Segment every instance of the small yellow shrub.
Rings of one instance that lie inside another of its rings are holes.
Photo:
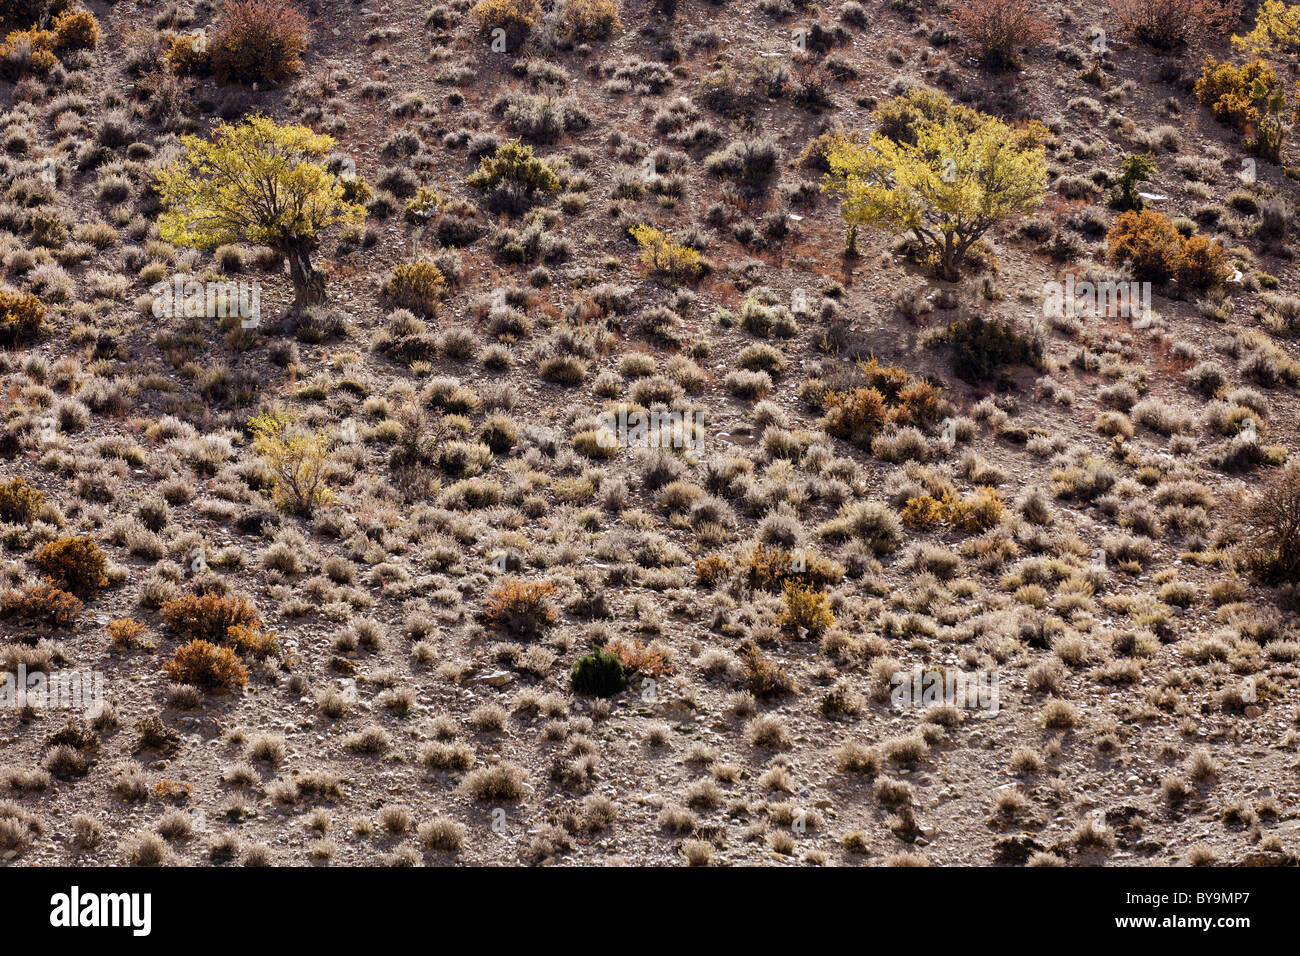
[[[586,43],[607,38],[623,29],[618,0],[567,0],[561,8],[558,18],[558,29],[561,36],[574,43]]]
[[[644,224],[631,227],[630,231],[641,251],[641,261],[650,267],[651,274],[660,280],[675,284],[698,281],[707,271],[707,263],[698,251],[686,246],[655,228]]]
[[[825,594],[821,591],[794,581],[787,581],[784,586],[784,594],[785,606],[777,622],[786,630],[795,633],[802,631],[811,636],[816,636],[834,625],[835,619]]]
[[[0,288],[0,347],[11,346],[35,338],[40,332],[45,316],[45,307],[35,295]]]
[[[15,477],[6,482],[0,482],[0,521],[21,524],[29,524],[40,513],[44,502],[44,494],[33,488],[22,478]]]
[[[384,287],[384,295],[396,308],[406,308],[420,316],[431,317],[436,313],[439,304],[446,292],[446,281],[441,271],[431,262],[422,260],[414,263],[400,264],[394,268]]]
[[[54,44],[56,48],[74,50],[95,48],[99,40],[99,24],[93,13],[83,8],[60,13],[53,22]]]
[[[469,11],[477,24],[481,36],[491,39],[496,28],[504,30],[508,51],[514,50],[542,19],[543,11],[539,0],[481,0]]]
[[[256,416],[249,424],[256,448],[274,475],[273,499],[281,509],[296,515],[310,515],[318,506],[329,503],[333,496],[325,481],[326,467],[329,463],[332,438],[325,432],[309,432],[295,429],[285,415],[267,415]]]

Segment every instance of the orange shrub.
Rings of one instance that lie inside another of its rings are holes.
[[[226,0],[222,8],[222,18],[211,41],[209,56],[213,72],[221,83],[275,83],[298,72],[302,65],[301,58],[307,47],[307,25],[304,17],[284,0]]]
[[[940,397],[940,388],[925,380],[915,378],[899,365],[883,366],[873,357],[857,365],[865,379],[865,385],[848,391],[828,391],[823,397],[822,402],[826,415],[823,425],[832,436],[867,447],[874,436],[889,422],[926,428],[944,416],[945,403]]]
[[[33,561],[54,583],[64,584],[71,591],[82,594],[100,589],[108,585],[106,558],[90,537],[64,537],[48,543],[38,552]]]
[[[200,41],[199,37],[193,34],[179,34],[163,38],[164,51],[163,56],[164,64],[174,73],[181,75],[193,75],[205,73],[210,65],[208,46]]]
[[[695,563],[697,585],[709,588],[713,588],[730,574],[731,564],[726,558],[720,555],[714,554],[698,560]]]
[[[1220,287],[1226,281],[1230,273],[1224,248],[1216,240],[1212,241],[1201,235],[1194,235],[1184,242],[1174,262],[1173,276],[1181,288],[1197,291]]]
[[[262,630],[258,627],[243,625],[232,625],[227,632],[227,637],[231,644],[240,652],[260,660],[279,656],[280,648],[277,635],[272,632]]]
[[[1162,284],[1172,278],[1175,262],[1184,241],[1167,216],[1153,210],[1145,209],[1140,211],[1128,211],[1118,217],[1107,236],[1109,257],[1111,261],[1128,263],[1135,279]]]
[[[82,609],[82,603],[77,597],[50,584],[29,585],[20,590],[10,590],[0,596],[0,616],[21,618],[33,623],[42,624],[52,627],[69,627],[74,624]]]
[[[492,628],[512,636],[528,639],[538,638],[557,621],[557,614],[549,600],[555,589],[550,583],[528,583],[518,580],[511,580],[496,587],[489,595],[482,614],[484,621]]]
[[[59,63],[54,51],[55,36],[51,31],[33,28],[29,30],[11,31],[0,46],[0,63],[10,75],[19,75],[30,72],[43,73],[51,69]]]
[[[259,628],[261,623],[259,615],[249,602],[241,598],[227,598],[214,594],[194,595],[188,594],[161,604],[160,612],[166,625],[180,635],[217,642],[226,640],[231,629],[236,627]]]
[[[1183,290],[1201,291],[1222,285],[1229,275],[1225,252],[1219,243],[1198,235],[1184,238],[1164,214],[1148,209],[1138,211],[1128,211],[1118,217],[1107,236],[1110,261],[1128,263],[1135,279],[1160,284],[1175,279]]]
[[[603,650],[616,656],[627,672],[655,678],[672,674],[672,668],[663,652],[645,647],[638,640],[618,638],[609,643]]]
[[[871,438],[884,427],[889,418],[889,410],[879,389],[864,387],[845,392],[828,391],[823,398],[823,404],[827,414],[824,425],[827,432],[834,437],[863,446],[869,445]]]
[[[130,618],[120,618],[110,622],[108,626],[108,632],[113,643],[118,649],[127,650],[137,647],[140,639],[146,631],[146,626],[140,621]]]
[[[207,691],[222,692],[236,686],[243,687],[247,682],[248,672],[233,650],[200,639],[196,639],[177,648],[173,657],[163,667],[164,672],[176,682],[196,686]]]

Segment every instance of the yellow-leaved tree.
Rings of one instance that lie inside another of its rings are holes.
[[[875,116],[881,127],[865,144],[839,134],[825,151],[830,168],[823,189],[842,198],[841,215],[850,226],[880,227],[913,237],[940,278],[956,282],[964,255],[997,222],[1033,211],[1046,189],[1045,128],[1035,122],[1026,129],[1015,129],[995,118],[948,102],[943,96],[927,92],[924,97],[908,96],[882,105]]]
[[[246,242],[270,247],[286,257],[294,290],[293,315],[325,299],[325,280],[310,262],[324,232],[332,226],[363,221],[365,208],[344,198],[344,184],[326,167],[325,158],[334,145],[333,138],[301,126],[281,126],[265,115],[252,115],[235,124],[218,124],[209,141],[194,135],[183,136],[183,154],[157,174],[157,188],[165,210],[159,219],[160,236],[171,243],[203,249],[226,243]]]
[[[1232,36],[1232,43],[1235,48],[1260,56],[1268,56],[1300,58],[1300,4],[1288,4],[1278,0],[1267,0],[1259,9],[1253,29],[1243,36]]]

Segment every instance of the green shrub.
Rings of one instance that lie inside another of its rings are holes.
[[[958,376],[969,383],[986,381],[999,374],[1003,368],[1015,365],[1041,366],[1043,357],[1043,343],[1038,337],[1024,334],[998,321],[975,316],[965,320],[952,323],[947,329],[947,337],[953,348],[953,369]]]
[[[472,189],[491,190],[507,184],[515,186],[530,196],[539,193],[549,195],[559,191],[560,185],[558,178],[550,165],[533,154],[533,148],[516,139],[498,146],[492,154],[482,158],[478,169],[467,178],[466,182]]]
[[[571,673],[571,681],[573,689],[576,693],[593,695],[600,697],[609,697],[624,690],[628,683],[626,673],[619,658],[615,654],[597,650],[578,659],[573,666]]]

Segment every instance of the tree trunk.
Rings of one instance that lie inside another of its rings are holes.
[[[952,234],[945,234],[939,266],[939,277],[952,283],[960,280],[960,270],[958,264],[954,238]]]
[[[288,263],[291,279],[294,289],[294,300],[290,309],[291,316],[297,316],[308,307],[322,303],[326,300],[325,278],[313,266],[310,259],[310,247],[305,243],[299,242],[289,244],[284,251]]]

